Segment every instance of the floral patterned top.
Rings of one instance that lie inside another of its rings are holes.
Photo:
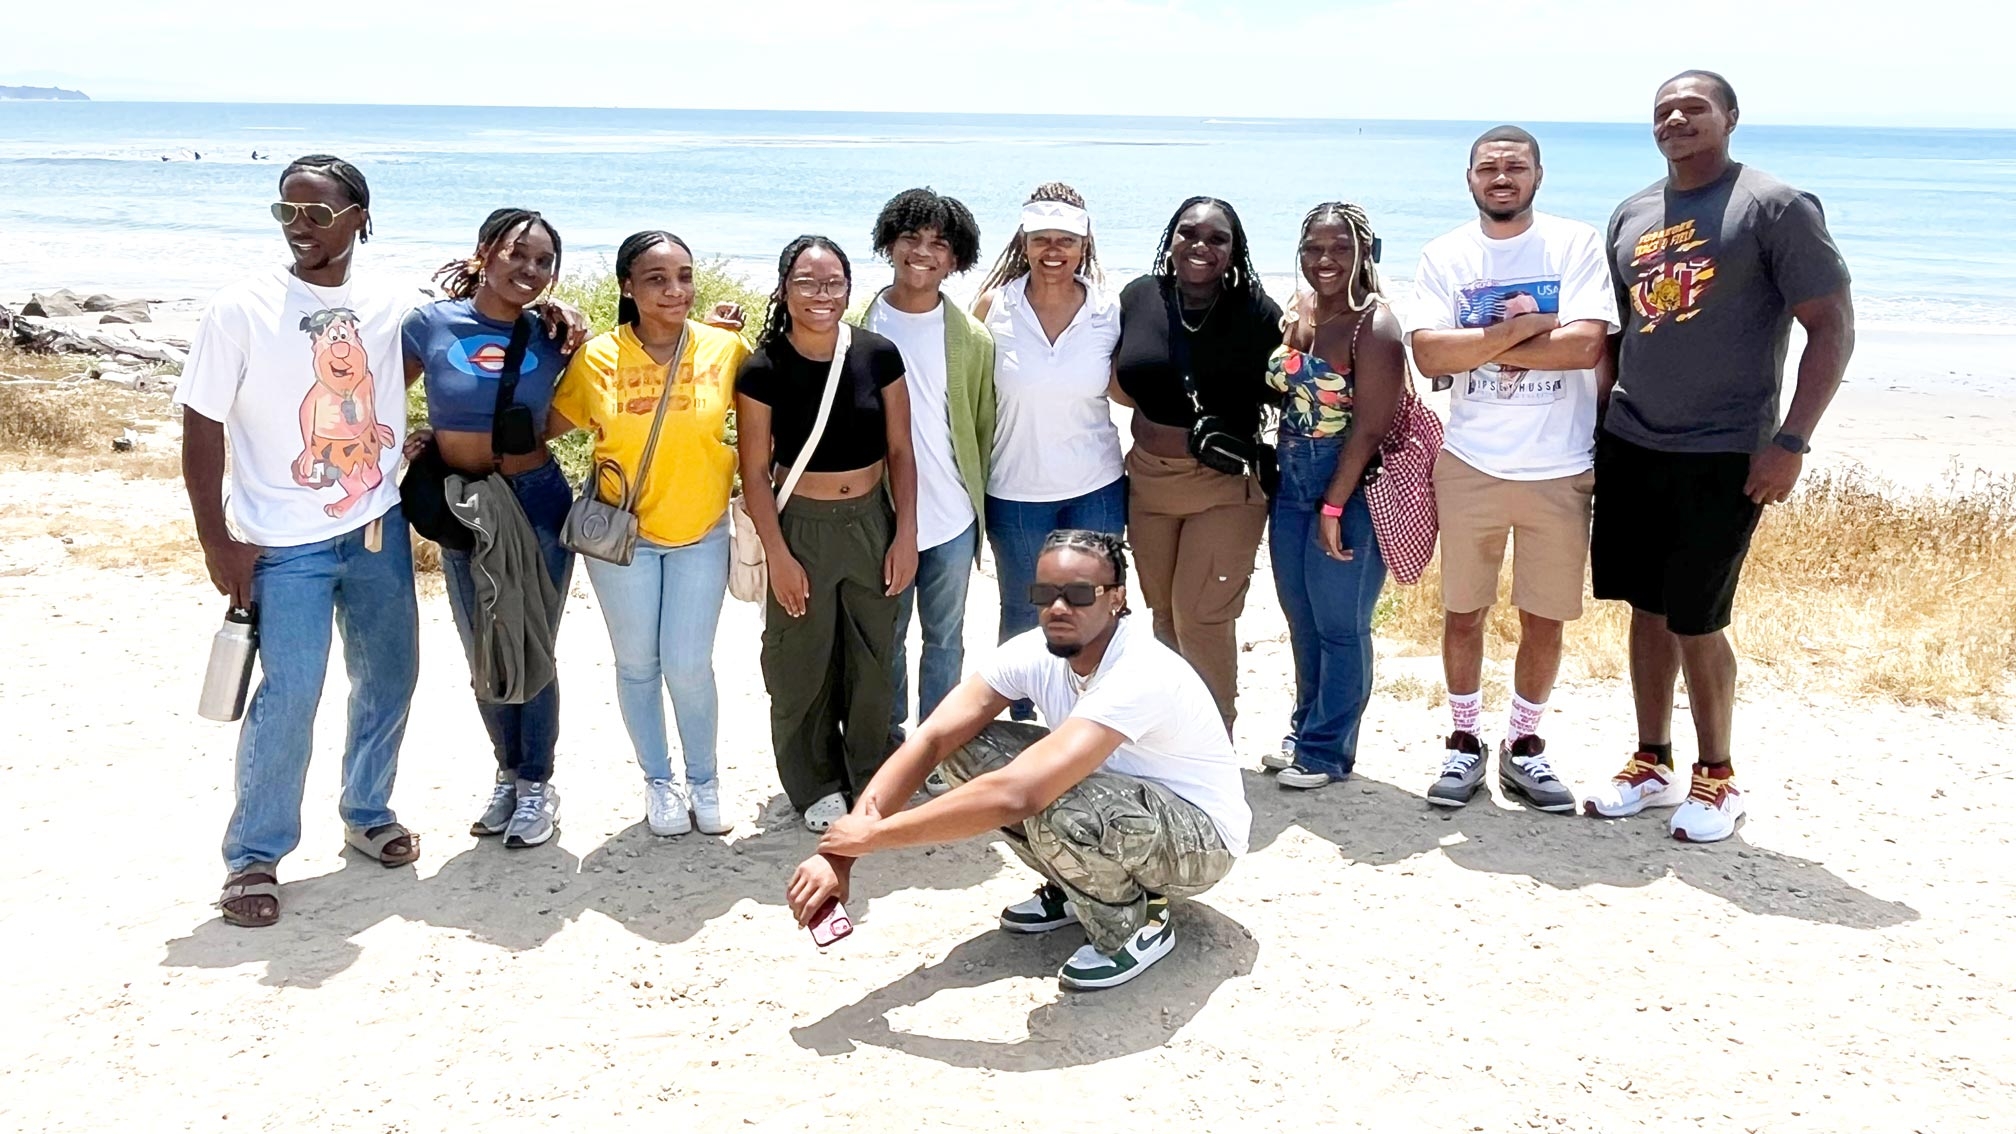
[[[1273,352],[1267,364],[1266,381],[1270,387],[1284,394],[1281,430],[1282,434],[1316,438],[1338,437],[1348,432],[1352,422],[1355,386],[1351,369],[1337,370],[1318,356],[1297,349],[1284,343]]]

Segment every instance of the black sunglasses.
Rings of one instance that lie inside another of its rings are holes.
[[[1097,584],[1086,582],[1074,582],[1062,585],[1035,583],[1029,585],[1028,595],[1030,604],[1039,608],[1047,608],[1061,596],[1071,607],[1079,608],[1089,607],[1095,603],[1099,595],[1110,589],[1109,585]]]

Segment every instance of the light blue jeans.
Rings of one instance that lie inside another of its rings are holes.
[[[236,751],[235,805],[221,847],[228,871],[236,873],[255,863],[277,863],[300,843],[302,797],[334,628],[342,633],[344,661],[351,687],[338,814],[348,828],[369,829],[397,821],[389,803],[418,668],[417,614],[408,526],[397,506],[383,517],[382,551],[367,551],[364,527],[319,543],[262,550],[254,568],[251,595],[258,608],[261,679],[248,704]]]
[[[963,677],[963,632],[969,584],[974,570],[978,536],[978,521],[950,540],[920,552],[914,582],[899,595],[893,665],[894,694],[891,718],[892,731],[899,733],[909,708],[906,641],[914,605],[921,622],[921,652],[919,668],[917,722],[922,723]]]
[[[615,663],[619,709],[644,774],[649,779],[672,779],[663,696],[658,692],[661,681],[673,703],[688,785],[715,781],[719,697],[713,667],[713,647],[729,571],[729,522],[726,514],[707,535],[689,545],[663,546],[639,539],[632,564],[624,566],[582,556],[609,630]]]
[[[1317,512],[1342,453],[1343,438],[1310,438],[1284,434],[1278,440],[1280,479],[1270,517],[1270,552],[1280,604],[1289,627],[1296,681],[1296,697],[1288,737],[1294,744],[1298,765],[1344,777],[1353,770],[1361,724],[1372,695],[1374,652],[1372,620],[1387,574],[1361,488],[1351,494],[1340,522],[1341,543],[1354,554],[1348,562],[1331,559],[1318,542]]]

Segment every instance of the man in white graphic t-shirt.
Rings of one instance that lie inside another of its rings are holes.
[[[1046,879],[1033,897],[1001,911],[1004,931],[1035,934],[1081,924],[1089,940],[1058,971],[1068,989],[1106,988],[1132,980],[1174,948],[1169,898],[1196,895],[1222,879],[1247,846],[1251,821],[1238,759],[1202,677],[1147,629],[1130,627],[1123,542],[1111,533],[1060,529],[1044,541],[1026,597],[1039,614],[1040,626],[1010,640],[950,694],[878,771],[849,814],[834,822],[790,881],[786,896],[800,924],[814,924],[833,900],[845,901],[856,860],[874,852],[955,841],[999,830],[1017,855]],[[1033,702],[1049,729],[994,719],[1023,697]],[[921,807],[903,809],[934,767],[953,785]]]
[[[1484,780],[1488,755],[1479,723],[1485,621],[1494,602],[1508,535],[1514,540],[1512,602],[1519,608],[1521,628],[1507,732],[1498,750],[1500,787],[1543,811],[1572,813],[1576,800],[1553,770],[1537,729],[1559,668],[1564,623],[1580,616],[1588,550],[1599,386],[1597,369],[1619,320],[1602,239],[1593,227],[1533,210],[1542,175],[1539,144],[1525,129],[1502,125],[1481,135],[1471,147],[1467,180],[1479,216],[1425,247],[1403,321],[1417,365],[1426,374],[1455,376],[1444,446],[1433,473],[1440,516],[1444,623],[1443,660],[1453,720],[1443,768],[1427,795],[1431,804],[1457,808],[1467,803]]]
[[[341,632],[351,692],[339,811],[349,844],[389,867],[418,858],[418,837],[400,824],[388,804],[417,672],[417,618],[410,544],[395,477],[407,426],[400,326],[418,292],[352,279],[351,255],[370,230],[368,184],[354,165],[324,154],[295,160],[283,173],[273,212],[292,259],[227,287],[205,308],[175,396],[184,411],[183,474],[211,581],[235,608],[254,610],[263,678],[247,704],[237,746],[234,808],[223,840],[227,877],[220,905],[225,921],[242,926],[269,926],[279,917],[277,863],[299,843],[303,788],[334,627]],[[223,476],[227,452],[231,463],[227,502]]]

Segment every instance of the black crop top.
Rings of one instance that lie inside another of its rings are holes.
[[[1197,418],[1185,391],[1171,334],[1187,336],[1191,373],[1205,412],[1223,417],[1228,427],[1245,434],[1258,430],[1260,406],[1279,400],[1266,384],[1267,359],[1282,340],[1280,307],[1262,292],[1252,302],[1240,302],[1236,293],[1224,292],[1194,334],[1173,323],[1164,282],[1150,275],[1133,279],[1121,292],[1121,336],[1114,359],[1119,386],[1151,422],[1188,429]],[[1200,313],[1184,312],[1186,318],[1196,321]]]
[[[806,470],[812,472],[843,472],[865,468],[885,458],[888,446],[882,389],[904,376],[904,364],[898,348],[887,338],[863,329],[854,329],[827,426]],[[737,378],[736,391],[770,407],[774,462],[784,466],[794,466],[816,420],[830,363],[808,360],[799,354],[785,336],[754,351],[742,365]]]

